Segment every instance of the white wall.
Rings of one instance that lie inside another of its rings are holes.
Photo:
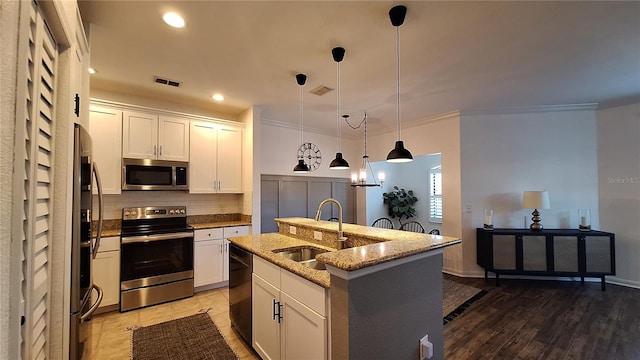
[[[6,176],[13,171],[14,149],[14,132],[16,124],[16,95],[15,91],[17,72],[18,21],[20,12],[20,2],[9,0],[1,0],[0,5],[0,44],[2,44],[2,55],[0,59],[0,91],[1,95],[0,100],[0,167],[5,175],[0,178],[0,348],[0,360],[17,358],[19,349],[18,339],[19,329],[15,322],[20,314],[15,308],[18,303],[20,288],[19,275],[12,276],[11,269],[19,270],[19,256],[11,256],[17,254],[12,247],[12,240],[13,223],[18,227],[21,223],[20,219],[13,220],[13,184],[14,176]]]
[[[260,142],[260,153],[261,173],[272,175],[310,176],[331,177],[339,177],[350,178],[350,170],[329,170],[329,165],[335,157],[337,149],[337,143],[336,136],[317,133],[304,130],[304,142],[311,142],[318,146],[322,155],[322,163],[318,169],[307,174],[294,174],[293,169],[298,162],[297,157],[298,148],[301,144],[299,128],[285,126],[271,121],[261,123]],[[354,140],[343,138],[341,144],[343,156],[349,163],[351,168],[359,167],[362,154],[358,154]]]
[[[592,210],[592,227],[599,229],[598,198],[598,171],[595,112],[591,108],[574,111],[551,111],[534,113],[461,115],[461,150],[463,223],[464,275],[479,275],[484,272],[476,264],[475,228],[483,226],[483,208],[494,209],[494,226],[498,228],[524,228],[524,216],[530,217],[531,210],[522,209],[521,203],[523,190],[549,190],[551,209],[540,210],[544,228],[577,228],[577,208],[587,208]]]
[[[640,230],[640,103],[597,111],[598,147],[598,164],[600,229],[607,231],[614,232],[616,236],[616,275],[611,282],[640,288]]]

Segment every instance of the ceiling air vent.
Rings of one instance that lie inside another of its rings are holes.
[[[329,92],[335,90],[333,89],[323,85],[321,85],[317,87],[310,91],[310,93],[319,96],[321,96]]]
[[[164,78],[160,78],[162,77],[155,76],[154,78],[154,82],[160,84],[176,87],[180,87],[181,83],[178,81],[171,80]]]

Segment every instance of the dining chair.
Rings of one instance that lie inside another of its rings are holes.
[[[394,229],[394,227],[392,221],[388,218],[384,217],[376,219],[371,226],[374,227],[389,229]]]
[[[424,228],[419,222],[415,221],[407,221],[409,222],[402,223],[400,229],[401,230],[414,232],[419,233],[425,233],[425,229]]]

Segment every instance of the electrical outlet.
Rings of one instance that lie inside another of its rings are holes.
[[[421,339],[419,341],[419,360],[430,359],[433,357],[433,343],[429,342],[428,337],[428,335],[426,335]]]
[[[465,207],[465,212],[468,213],[472,213],[472,205],[470,204],[466,204]]]
[[[314,239],[317,240],[321,241],[322,239],[322,232],[320,231],[314,231]]]
[[[297,231],[296,227],[294,226],[289,226],[289,233],[295,235],[296,235]]]

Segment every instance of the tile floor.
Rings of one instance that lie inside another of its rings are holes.
[[[196,293],[193,297],[122,313],[117,311],[96,315],[91,320],[92,348],[89,352],[89,360],[125,360],[130,358],[130,331],[126,328],[135,325],[146,326],[195,314],[202,309],[210,308],[208,313],[230,346],[241,359],[259,359],[239,337],[231,327],[228,312],[228,287]]]

